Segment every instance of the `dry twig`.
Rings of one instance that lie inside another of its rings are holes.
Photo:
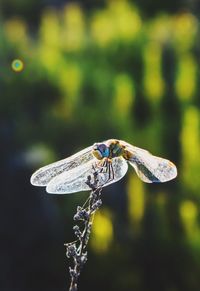
[[[74,220],[80,223],[82,222],[83,226],[81,227],[77,225],[73,226],[74,233],[77,239],[75,241],[65,244],[66,248],[66,254],[67,258],[73,258],[73,266],[69,267],[69,271],[71,279],[71,283],[70,286],[69,291],[76,291],[78,288],[78,279],[80,275],[82,269],[87,260],[87,252],[86,248],[88,243],[92,225],[95,212],[98,210],[102,203],[101,199],[102,185],[100,188],[98,185],[98,171],[94,171],[94,173],[90,176],[88,176],[86,183],[92,190],[89,197],[86,201],[82,207],[78,206],[76,214],[74,216]]]

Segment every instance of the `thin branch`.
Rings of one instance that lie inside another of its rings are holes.
[[[88,176],[86,183],[92,190],[89,197],[86,201],[82,207],[78,206],[76,214],[74,216],[74,221],[78,221],[83,223],[82,229],[77,225],[73,226],[74,233],[77,238],[74,242],[67,243],[65,244],[66,248],[66,254],[67,258],[73,258],[73,267],[69,267],[69,271],[71,280],[69,291],[78,291],[78,279],[80,275],[82,269],[87,260],[87,253],[86,249],[89,239],[92,225],[95,213],[98,210],[102,203],[101,198],[102,187],[98,187],[98,171],[94,171],[94,173],[90,176]]]

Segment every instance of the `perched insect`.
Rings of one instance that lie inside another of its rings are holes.
[[[103,187],[118,181],[126,174],[128,167],[128,163],[133,167],[141,180],[147,183],[160,182],[165,182],[174,179],[177,175],[177,170],[175,165],[168,160],[154,156],[147,151],[132,145],[122,140],[111,139],[100,143],[96,143],[92,146],[88,147],[81,151],[65,159],[56,162],[41,168],[34,173],[31,177],[31,183],[36,186],[46,186],[47,193],[64,194],[88,190],[90,189],[86,182],[88,177],[93,175],[95,170],[98,172],[98,182],[99,187]]]

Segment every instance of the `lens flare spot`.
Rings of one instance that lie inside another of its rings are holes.
[[[11,66],[13,71],[16,72],[21,72],[24,68],[24,63],[19,59],[15,59],[14,61],[13,59]]]

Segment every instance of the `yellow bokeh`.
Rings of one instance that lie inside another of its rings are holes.
[[[99,46],[104,47],[108,46],[111,43],[117,41],[129,42],[133,40],[137,35],[141,29],[142,25],[142,22],[138,12],[135,8],[126,1],[119,0],[117,1],[110,1],[108,7],[100,11],[97,11],[92,19],[91,24],[91,33],[94,40]]]
[[[195,236],[200,234],[199,231],[197,219],[198,214],[198,210],[196,205],[194,202],[187,200],[185,201],[183,201],[180,206],[180,214],[183,225],[186,233],[191,239],[195,238]]]
[[[174,15],[173,21],[172,40],[174,44],[174,48],[175,48],[177,52],[182,52],[190,49],[194,43],[196,36],[198,28],[198,21],[195,16],[190,13],[182,13],[182,14],[175,16]]]
[[[153,102],[156,102],[160,100],[164,92],[165,86],[164,81],[162,77],[162,72],[161,68],[162,64],[162,53],[161,46],[156,42],[151,42],[145,47],[144,52],[144,81],[143,81],[145,93],[148,98]]]
[[[94,14],[94,15],[91,22],[91,34],[94,40],[98,45],[102,47],[106,47],[114,38],[115,32],[115,27],[112,19],[112,15],[107,11],[99,11]]]
[[[60,47],[60,32],[59,15],[55,12],[57,11],[53,10],[47,9],[43,15],[41,24],[40,29],[40,35],[42,43],[44,43],[45,46],[52,47],[56,47],[56,48]]]
[[[82,49],[85,43],[85,23],[84,16],[80,7],[76,4],[69,4],[64,8],[63,17],[63,24],[61,34],[61,40],[62,46],[65,50],[70,51],[76,51]]]
[[[91,238],[90,242],[91,246],[95,252],[103,253],[108,251],[113,239],[113,227],[110,214],[109,211],[104,209],[99,211],[95,214],[95,216],[92,229]]]
[[[49,46],[42,43],[41,42],[41,46],[38,49],[38,60],[43,67],[47,71],[49,76],[51,77],[54,82],[59,79],[60,75],[60,68],[62,68],[65,63],[63,56],[61,52],[61,51],[54,47]]]
[[[172,23],[171,18],[168,17],[168,15],[161,15],[150,21],[146,23],[145,28],[145,30],[149,40],[154,42],[154,41],[159,43],[160,44],[164,44],[170,40],[171,39],[171,35]]]
[[[199,190],[200,184],[199,174],[200,168],[200,116],[199,112],[197,108],[191,106],[186,109],[183,118],[183,126],[181,134],[182,156],[182,172],[184,180],[188,187],[195,190]]]
[[[4,30],[7,37],[10,42],[16,45],[17,45],[18,48],[25,49],[28,44],[27,28],[26,24],[22,19],[18,18],[14,18],[5,22],[4,26]]]
[[[132,107],[135,97],[135,89],[133,83],[133,82],[130,77],[126,74],[120,74],[115,78],[114,83],[115,92],[114,99],[114,105],[113,107],[118,116],[123,117],[128,115]]]
[[[60,74],[58,82],[59,82],[59,85],[63,92],[67,93],[68,96],[73,97],[77,96],[79,92],[81,84],[82,78],[82,74],[80,68],[77,64],[73,63],[66,63],[66,66],[62,67],[61,71],[60,69]]]
[[[176,93],[179,98],[184,101],[185,100],[190,100],[194,95],[196,90],[197,78],[197,63],[193,56],[191,54],[187,54],[185,55],[180,55],[178,62],[177,77],[176,76],[175,87]]]
[[[137,229],[143,217],[145,209],[145,202],[144,185],[142,181],[135,175],[131,175],[129,178],[128,185],[128,212],[130,220],[130,221],[134,226]]]
[[[199,137],[200,130],[199,113],[197,108],[191,106],[185,111],[183,121],[183,128],[181,137],[182,145],[183,158],[185,158],[186,162],[191,163],[195,162],[199,158],[200,142],[200,135]]]
[[[80,68],[77,64],[68,62],[67,64],[60,69],[60,73],[59,76],[58,81],[57,81],[62,93],[63,98],[62,99],[62,112],[64,109],[65,115],[65,116],[69,116],[72,114],[75,107],[78,101],[79,94],[82,82],[82,77],[83,79],[82,73]]]
[[[52,47],[61,49],[69,51],[75,51],[79,50],[83,47],[85,40],[85,23],[82,11],[79,6],[74,4],[69,4],[71,5],[66,5],[62,13],[59,13],[54,10],[50,9],[46,10],[43,15],[40,30],[40,34],[41,40],[44,44]]]
[[[131,41],[137,34],[140,30],[142,26],[142,22],[138,12],[134,6],[129,4],[129,2],[124,0],[117,0],[113,1],[109,1],[109,9],[110,13],[113,17],[113,20],[115,24],[115,31],[116,37],[122,40],[127,41]]]

